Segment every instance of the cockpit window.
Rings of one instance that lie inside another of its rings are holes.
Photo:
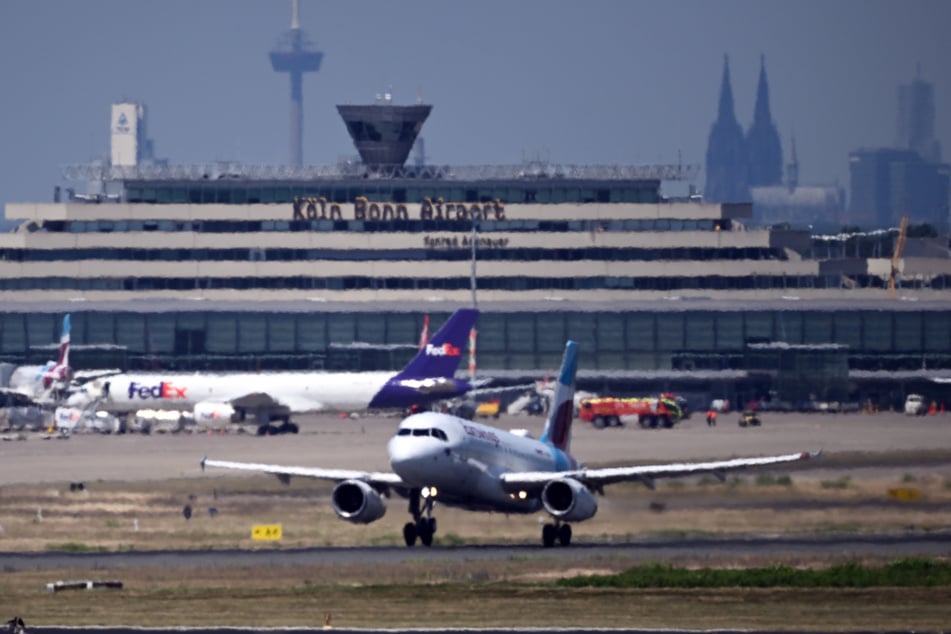
[[[397,432],[397,436],[406,436],[423,437],[430,436],[435,438],[444,442],[448,442],[448,436],[443,430],[436,428],[400,428]]]

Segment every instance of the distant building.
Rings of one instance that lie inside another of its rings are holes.
[[[717,118],[711,129],[708,141],[705,166],[706,178],[704,197],[708,202],[750,202],[749,184],[749,158],[745,139],[741,128],[735,116],[728,59],[725,55]]]
[[[929,223],[941,232],[947,232],[949,228],[949,165],[942,162],[940,145],[934,135],[935,107],[933,85],[920,79],[920,74],[909,84],[899,86],[897,93],[898,108],[896,148],[862,148],[850,153],[850,174],[851,196],[849,208],[850,222],[871,228],[896,227],[902,215],[908,214],[911,223]]]
[[[904,149],[879,148],[875,149],[860,149],[850,153],[850,182],[851,194],[849,213],[852,221],[870,228],[896,227],[902,215],[908,214],[912,223],[929,223],[942,232],[947,232],[949,225],[949,175],[951,168],[947,163],[935,163],[924,160],[916,151]]]
[[[844,188],[834,185],[792,186],[775,185],[751,188],[755,223],[763,226],[786,225],[799,229],[810,228],[816,232],[825,232],[837,230],[841,225],[841,218],[845,205],[845,193]]]
[[[154,161],[154,144],[147,134],[147,122],[146,109],[144,105],[130,102],[112,104],[110,137],[111,163],[112,167],[135,167],[140,164]]]
[[[934,90],[932,84],[920,79],[920,67],[918,75],[910,84],[898,86],[897,147],[914,151],[926,161],[933,163],[941,163],[941,146],[934,133],[935,111]]]

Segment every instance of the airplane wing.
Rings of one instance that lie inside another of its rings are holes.
[[[251,411],[261,408],[273,410],[285,410],[289,413],[304,413],[323,409],[323,404],[315,400],[287,395],[282,395],[278,399],[265,392],[255,392],[233,397],[225,397],[221,400],[235,407],[239,407]]]
[[[72,377],[75,384],[79,385],[98,379],[116,375],[122,373],[122,369],[114,369],[84,370],[78,370],[74,371]]]
[[[570,471],[516,472],[502,474],[501,479],[505,490],[513,493],[519,491],[537,491],[550,481],[562,478],[571,478],[577,480],[593,490],[600,490],[604,485],[626,481],[638,481],[653,489],[655,479],[710,473],[722,479],[726,472],[756,467],[796,462],[820,457],[822,451],[799,453],[764,457],[742,458],[707,462],[685,463],[674,463],[655,465],[568,470]]]
[[[273,474],[284,480],[294,476],[339,482],[347,480],[360,480],[372,485],[381,485],[397,487],[406,486],[402,479],[394,473],[382,472],[374,472],[340,469],[330,469],[314,467],[301,467],[255,463],[212,460],[203,457],[201,461],[202,470],[209,467],[248,471]]]
[[[5,388],[0,388],[0,407],[16,407],[37,406],[45,404],[39,400],[35,399],[19,390],[12,388]]]

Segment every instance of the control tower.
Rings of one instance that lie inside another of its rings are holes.
[[[289,73],[290,80],[290,165],[299,166],[303,164],[302,145],[303,103],[302,86],[303,72],[318,72],[324,54],[315,48],[300,28],[299,13],[299,0],[292,0],[292,17],[290,30],[284,33],[277,45],[269,54],[273,71]]]
[[[337,109],[343,120],[364,164],[371,167],[388,166],[403,166],[425,121],[433,106],[420,104],[409,106],[399,106],[391,104],[391,96],[387,93],[375,105],[338,105]]]

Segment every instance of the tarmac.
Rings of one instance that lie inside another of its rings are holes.
[[[277,464],[375,470],[389,470],[385,444],[398,426],[399,417],[369,416],[357,418],[325,414],[296,417],[301,433],[269,436],[211,430],[146,435],[82,433],[66,438],[41,433],[5,434],[0,445],[0,484],[100,481],[150,481],[200,476],[201,457]],[[698,414],[670,429],[642,429],[638,425],[598,430],[579,420],[574,421],[571,453],[589,466],[655,463],[778,454],[821,450],[832,469],[835,456],[865,456],[869,468],[905,468],[916,463],[931,468],[951,465],[951,413],[917,417],[896,413],[813,414],[763,413],[761,427],[738,427],[738,414],[721,414],[717,426],[710,428]],[[522,428],[539,437],[545,420],[539,416],[505,416],[479,421],[504,429]],[[821,465],[810,464],[808,473],[821,472]]]

